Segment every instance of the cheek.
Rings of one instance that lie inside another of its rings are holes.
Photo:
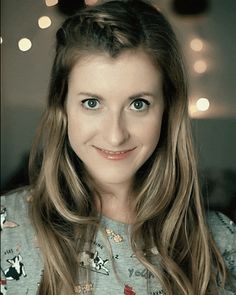
[[[141,128],[138,128],[138,135],[143,144],[150,147],[151,148],[155,149],[155,148],[158,143],[160,136],[162,120],[162,115],[159,115],[159,116],[152,118],[154,119],[149,120],[143,124]],[[145,129],[144,127],[145,125]]]
[[[68,118],[68,135],[69,141],[73,149],[76,151],[77,147],[79,145],[81,138],[82,140],[83,134],[80,133],[83,129],[82,127],[81,129],[81,124],[78,119],[74,116],[71,116],[69,113]]]
[[[86,142],[90,140],[94,135],[95,131],[95,129],[91,121],[92,120],[85,120],[81,117],[72,117],[68,118],[68,135],[69,141],[73,149],[76,151],[81,148],[81,145],[86,144]]]
[[[68,138],[70,145],[74,151],[74,152],[78,153],[75,151],[77,150],[76,145],[77,147],[76,141],[77,143],[76,134],[74,131],[75,129],[73,125],[74,124],[70,124],[72,123],[68,120],[68,124],[67,129]]]
[[[146,131],[145,143],[148,148],[149,148],[151,153],[153,152],[156,147],[159,141],[160,135],[160,128],[153,128],[152,130]]]

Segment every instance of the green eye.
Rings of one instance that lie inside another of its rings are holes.
[[[151,103],[147,100],[143,99],[137,99],[133,101],[130,108],[132,110],[139,111],[143,111],[147,110],[150,104]]]
[[[82,105],[84,108],[94,110],[99,108],[100,106],[100,104],[98,100],[93,98],[91,99],[86,99],[82,101]]]

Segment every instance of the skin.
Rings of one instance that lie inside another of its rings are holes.
[[[127,221],[127,216],[131,216],[130,208],[127,203],[131,195],[130,189],[136,172],[152,154],[159,142],[164,105],[162,91],[162,81],[161,74],[148,57],[143,51],[126,51],[114,59],[105,54],[97,55],[91,55],[78,61],[71,71],[68,84],[68,92],[66,104],[66,108],[68,119],[68,135],[71,146],[81,160],[99,188],[102,197],[103,207],[103,214],[121,221]]]
[[[85,4],[89,6],[91,6],[96,4],[100,1],[96,0],[85,0]]]

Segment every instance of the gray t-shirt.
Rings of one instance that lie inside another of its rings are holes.
[[[83,283],[75,287],[76,294],[87,294],[90,290],[96,295],[112,294],[113,295],[157,295],[164,294],[163,290],[154,277],[138,260],[132,252],[128,238],[130,229],[128,225],[110,219],[103,216],[101,222],[103,231],[98,233],[96,237],[92,242],[92,251],[85,251],[80,253],[81,268],[88,268],[92,271],[90,281]],[[2,242],[1,251],[1,294],[14,295],[36,295],[40,282],[43,269],[43,265],[35,234],[28,217],[28,204],[29,194],[26,190],[1,197],[1,238]],[[236,235],[235,224],[222,214],[217,212],[212,212],[208,214],[208,222],[210,230],[224,258],[227,267],[232,274],[236,277]],[[158,265],[159,258],[157,248],[146,249],[146,255],[149,255],[150,260],[154,263]],[[233,291],[227,290],[221,294],[229,295],[234,295]],[[109,244],[111,245],[112,255],[109,248]],[[114,262],[115,272],[112,265],[112,261]],[[108,237],[110,243],[106,242]]]

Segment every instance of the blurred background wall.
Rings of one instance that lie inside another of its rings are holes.
[[[192,120],[194,135],[199,162],[199,169],[204,197],[208,207],[223,211],[236,221],[236,92],[235,88],[236,80],[236,45],[235,22],[236,0],[223,0],[157,0],[152,2],[160,8],[173,25],[179,39],[185,57],[189,80],[189,110]],[[69,5],[74,5],[76,1],[68,1],[44,0],[33,1],[29,0],[1,0],[2,20],[1,40],[2,62],[1,138],[1,191],[4,192],[17,186],[24,184],[27,178],[27,164],[29,151],[36,128],[46,103],[49,77],[54,53],[55,32],[65,17],[62,11],[70,13]],[[76,5],[82,5],[84,1],[78,0]],[[27,38],[24,43],[23,38]]]

